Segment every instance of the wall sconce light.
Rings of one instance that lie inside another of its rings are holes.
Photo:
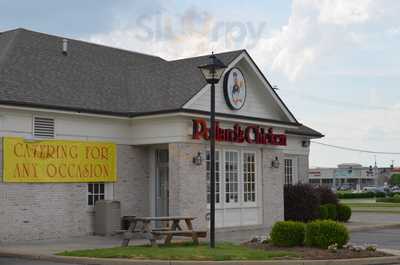
[[[197,165],[198,166],[202,165],[203,159],[200,152],[199,151],[195,157],[193,157],[193,164]]]
[[[280,164],[279,159],[278,161],[278,157],[275,157],[274,161],[273,159],[271,163],[271,168],[279,168]]]
[[[310,146],[310,141],[308,140],[303,140],[302,143],[302,147],[306,147],[305,148]]]

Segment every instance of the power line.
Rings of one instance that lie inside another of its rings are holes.
[[[314,141],[310,141],[313,143],[318,144],[324,146],[330,147],[343,150],[357,152],[375,154],[393,155],[400,155],[400,152],[388,152],[374,151],[362,149],[353,148],[341,146],[328,144]]]
[[[325,104],[342,107],[342,106],[354,108],[373,109],[379,110],[394,111],[398,111],[398,109],[394,107],[380,106],[376,105],[372,105],[362,104],[355,102],[344,101],[327,98],[319,97],[299,91],[294,90],[290,89],[285,89],[287,90],[280,90],[281,92],[286,93],[286,92],[291,94],[288,95],[293,95],[308,100],[312,101],[319,104]]]

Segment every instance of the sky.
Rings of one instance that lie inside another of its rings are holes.
[[[238,49],[246,49],[271,83],[279,88],[278,93],[300,122],[323,133],[325,137],[314,141],[328,144],[381,152],[400,153],[400,15],[400,0],[312,0],[214,1],[210,0],[196,1],[172,0],[147,1],[123,0],[103,1],[85,0],[56,1],[46,0],[28,1],[14,0],[10,1],[0,0],[0,31],[20,27],[160,56],[166,59],[173,59]],[[310,154],[310,167],[323,167],[352,162],[369,166],[376,161],[378,166],[389,166],[394,159],[394,166],[400,166],[400,155],[376,154],[346,151],[312,143]]]

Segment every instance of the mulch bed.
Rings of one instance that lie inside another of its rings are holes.
[[[339,259],[362,258],[376,257],[393,256],[384,252],[376,251],[371,251],[363,250],[359,252],[347,249],[338,249],[336,253],[326,249],[315,248],[311,247],[279,247],[275,246],[270,243],[258,243],[248,242],[243,245],[256,249],[263,249],[267,251],[287,251],[297,253],[302,259],[311,260],[318,260]]]

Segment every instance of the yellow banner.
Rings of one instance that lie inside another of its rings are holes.
[[[116,169],[116,145],[111,143],[76,141],[54,140],[41,140],[29,141],[22,138],[3,137],[3,182],[35,183],[96,182],[114,182],[117,180]]]

